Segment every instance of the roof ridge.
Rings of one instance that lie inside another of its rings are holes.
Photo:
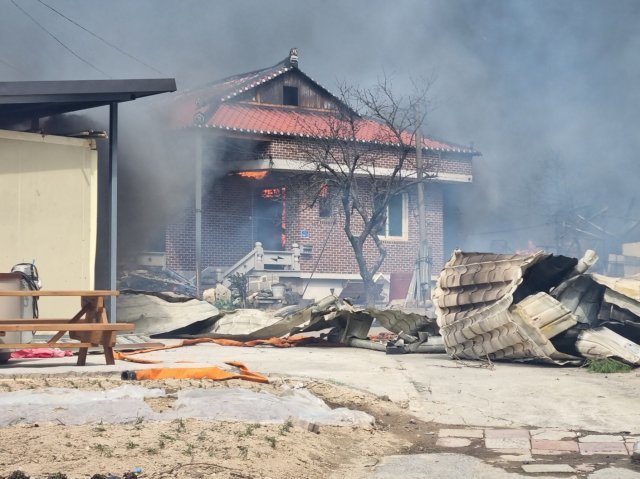
[[[286,64],[287,58],[271,66],[247,72],[232,75],[197,86],[183,91],[182,94],[188,94],[193,93],[199,90],[210,87],[227,83],[233,80],[239,79],[253,75],[256,75],[262,72],[266,72],[281,67],[287,68]]]

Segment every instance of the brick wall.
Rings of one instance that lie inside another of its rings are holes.
[[[292,201],[288,207],[298,212],[288,224],[287,235],[291,242],[296,242],[302,246],[312,246],[312,255],[301,257],[301,269],[306,272],[311,272],[317,263],[316,273],[350,273],[357,274],[359,270],[350,244],[344,231],[344,218],[341,205],[334,201],[333,214],[331,218],[320,218],[318,205],[309,206],[300,201],[296,202]],[[407,239],[383,239],[382,243],[388,253],[380,271],[384,273],[413,271],[417,254],[418,238],[417,203],[415,194],[408,194],[408,232]],[[432,253],[434,271],[439,271],[443,264],[443,231],[442,186],[431,182],[425,190],[428,238]],[[364,249],[368,264],[372,264],[378,256],[378,251],[373,241],[368,240]],[[302,230],[308,232],[308,238],[302,238]],[[357,219],[353,218],[355,228],[359,227]],[[321,252],[326,241],[325,251]]]
[[[466,154],[444,153],[429,152],[422,156],[426,171],[435,171],[443,173],[468,175],[472,174],[471,156]],[[308,141],[304,141],[287,138],[273,138],[266,150],[266,154],[275,159],[295,160],[308,161],[309,155],[320,151]],[[394,167],[398,157],[397,151],[390,148],[380,147],[373,155],[377,158],[376,164],[383,167]],[[413,168],[415,164],[415,153],[410,153],[406,160],[406,168]],[[366,149],[365,144],[359,148]]]
[[[253,200],[256,189],[274,185],[272,173],[268,184],[232,176],[227,176],[213,184],[203,196],[202,253],[203,267],[211,266],[223,268],[231,266],[253,248],[257,235]],[[288,195],[287,204],[287,227],[288,249],[294,242],[312,247],[312,254],[301,259],[302,270],[310,273],[318,259],[317,273],[358,273],[357,265],[343,229],[344,220],[340,212],[340,205],[335,204],[332,218],[320,218],[317,204],[310,208],[294,196]],[[167,265],[172,269],[193,271],[195,267],[195,241],[194,237],[195,215],[193,208],[189,208],[166,228]],[[408,240],[383,240],[388,254],[380,271],[385,273],[398,272],[409,272],[413,270],[417,251],[417,204],[414,192],[408,195]],[[433,272],[439,271],[443,264],[443,196],[442,185],[431,181],[426,187],[427,226],[433,261]],[[453,155],[449,154],[437,159],[440,172],[464,174],[471,175],[471,158],[467,155]],[[272,157],[280,159],[304,159],[295,139],[273,139],[268,149]],[[365,244],[365,253],[369,261],[373,261],[377,254],[375,244]],[[426,164],[436,161],[436,155],[425,158]],[[309,231],[309,238],[301,238],[301,230]],[[319,254],[326,239],[327,244],[324,255]],[[393,154],[383,161],[393,162]]]

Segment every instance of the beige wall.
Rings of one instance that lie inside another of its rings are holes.
[[[92,289],[94,285],[94,274],[97,221],[97,154],[93,140],[79,139],[0,130],[0,272],[8,272],[15,263],[36,261],[44,289]],[[41,298],[40,303],[41,317],[63,317],[79,310],[79,298]]]

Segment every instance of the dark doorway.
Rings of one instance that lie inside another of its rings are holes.
[[[282,187],[277,187],[273,188],[266,188],[258,190],[257,198],[254,206],[256,221],[257,240],[261,242],[265,250],[273,250],[278,251],[286,249],[286,188]]]

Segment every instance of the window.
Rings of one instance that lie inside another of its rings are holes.
[[[319,218],[327,218],[331,217],[332,211],[332,206],[331,197],[329,193],[329,188],[327,185],[323,185],[321,189],[320,189],[318,202],[319,206]]]
[[[283,105],[298,106],[299,102],[298,101],[298,87],[284,86],[283,89]]]
[[[381,227],[378,233],[380,237],[391,239],[407,239],[408,229],[407,200],[407,194],[398,194],[391,198],[386,208],[386,221]],[[376,202],[378,205],[380,200],[376,198]]]

